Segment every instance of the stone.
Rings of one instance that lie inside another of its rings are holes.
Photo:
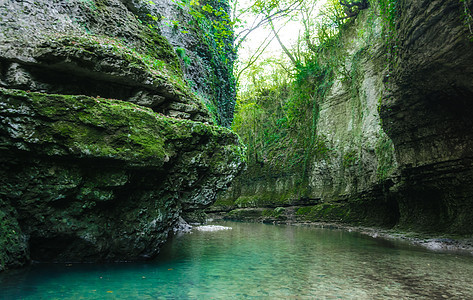
[[[177,101],[192,107],[195,113],[180,117],[191,118],[198,113],[200,119],[205,118],[205,122],[210,123],[212,119],[203,102],[202,97],[197,97],[184,79],[178,58],[168,39],[162,36],[159,29],[163,24],[149,24],[140,22],[135,13],[137,9],[129,1],[108,0],[95,3],[76,0],[54,4],[47,1],[37,1],[31,5],[11,0],[1,2],[2,19],[7,21],[0,24],[0,61],[8,66],[9,72],[0,76],[3,87],[49,93],[66,94],[77,94],[124,100],[147,106],[158,112],[164,113],[167,106]],[[152,4],[139,8],[140,14],[146,15],[156,12]],[[207,71],[192,76],[216,77]],[[203,70],[207,68],[202,67],[188,72]],[[50,20],[58,20],[55,25],[51,24]],[[21,20],[20,25],[12,20]],[[185,17],[179,14],[172,17]],[[206,49],[211,52],[215,50]]]
[[[471,160],[473,153],[473,80],[473,44],[469,30],[460,17],[463,13],[464,5],[473,8],[473,1],[432,1],[425,5],[418,1],[405,3],[399,19],[399,27],[396,33],[397,47],[403,50],[392,61],[397,67],[392,69],[391,78],[387,83],[389,92],[383,96],[380,112],[383,119],[383,129],[392,140],[396,151],[396,158],[400,165],[401,181],[396,188],[400,214],[400,224],[406,227],[426,231],[450,232],[468,234],[472,232],[470,225],[473,221],[473,191],[472,187],[473,171]]]
[[[243,146],[236,135],[226,129],[212,125],[213,119],[206,107],[202,95],[198,96],[183,76],[216,77],[216,69],[209,70],[202,65],[184,73],[180,60],[169,38],[162,35],[162,25],[142,17],[155,12],[146,1],[113,0],[27,1],[5,0],[0,3],[0,127],[0,270],[22,266],[32,261],[71,262],[125,261],[149,259],[156,256],[184,210],[202,209],[213,203],[217,194],[223,191],[244,165]],[[205,74],[190,74],[201,69],[207,70]],[[199,49],[212,46],[199,43]],[[214,53],[215,49],[205,49],[206,53]],[[170,106],[176,107],[173,113],[167,110]],[[157,1],[157,7],[168,1]],[[189,18],[189,14],[175,16]]]
[[[237,136],[223,128],[185,120],[178,120],[157,114],[150,110],[127,102],[82,96],[53,95],[0,88],[0,102],[3,108],[0,117],[1,186],[0,193],[3,230],[17,239],[16,245],[9,245],[15,240],[5,240],[6,249],[18,249],[13,252],[2,250],[2,268],[22,265],[30,259],[56,262],[73,261],[80,262],[136,260],[154,257],[178,221],[182,210],[203,209],[214,201],[217,194],[226,187],[242,167],[243,157]]]

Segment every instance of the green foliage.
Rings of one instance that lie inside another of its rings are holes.
[[[298,184],[301,188],[306,185],[310,169],[310,163],[315,159],[326,159],[330,153],[330,149],[326,143],[325,138],[317,133],[317,126],[320,102],[332,86],[336,73],[343,72],[340,66],[344,66],[347,55],[344,51],[344,42],[339,31],[348,21],[339,2],[335,0],[329,0],[318,18],[312,18],[306,6],[302,20],[305,30],[294,50],[298,61],[289,71],[285,66],[289,64],[281,59],[270,59],[251,66],[245,74],[248,83],[239,94],[233,128],[242,138],[248,146],[248,159],[251,173],[262,175],[284,173],[301,174]],[[347,167],[355,163],[356,158],[353,153],[343,159]],[[357,75],[353,74],[346,74],[347,79]]]
[[[233,63],[235,56],[233,45],[233,27],[234,23],[230,20],[228,2],[226,1],[215,0],[202,3],[198,1],[192,1],[186,4],[190,14],[194,17],[193,25],[199,28],[201,44],[200,48],[197,52],[201,55],[202,59],[207,62],[212,70],[212,76],[207,81],[208,89],[212,91],[212,94],[202,96],[206,97],[210,97],[207,106],[217,123],[228,127],[230,126],[235,104],[236,84],[233,72]],[[181,5],[186,2],[180,0]]]
[[[235,104],[236,86],[236,82],[233,73],[233,63],[235,56],[233,44],[234,40],[233,35],[233,23],[228,13],[229,9],[227,1],[214,0],[201,3],[198,1],[191,1],[188,6],[189,12],[194,18],[194,23],[199,28],[202,33],[200,37],[202,45],[198,52],[202,54],[203,60],[207,62],[213,70],[212,76],[208,81],[208,85],[213,92],[211,96],[210,102],[207,106],[211,108],[210,112],[212,113],[218,124],[229,127],[233,116],[233,112]]]
[[[186,52],[184,48],[179,47],[175,49],[175,50],[179,58],[183,61],[186,66],[189,66],[191,62],[190,58],[186,55]]]
[[[187,10],[194,19],[194,21],[204,32],[205,37],[213,40],[219,52],[225,54],[233,49],[233,27],[234,23],[230,18],[225,1],[208,1],[204,4],[194,0],[189,1],[183,0],[173,0],[178,6]],[[182,26],[181,31],[186,31],[186,27]],[[179,26],[179,24],[172,24]]]
[[[293,74],[286,73],[281,67],[282,61],[272,60],[253,66],[249,72],[251,83],[239,94],[233,128],[242,138],[248,148],[247,152],[250,172],[267,174],[284,173],[301,173],[303,178],[308,178],[308,165],[312,158],[323,158],[330,152],[323,138],[317,135],[316,130],[320,97],[324,95],[331,77],[330,69],[314,60],[298,64],[295,69]],[[266,69],[267,75],[258,77],[255,75]]]
[[[399,0],[371,0],[373,1],[377,1],[376,3],[380,12],[383,23],[383,35],[386,42],[386,46],[387,66],[390,71],[396,67],[394,64],[398,49],[397,44],[398,44],[397,33],[397,22],[400,11],[400,5]]]
[[[163,26],[171,27],[173,33],[188,36],[198,40],[197,44],[186,49],[193,52],[193,55],[188,54],[184,48],[176,47],[176,53],[187,68],[194,63],[202,64],[198,68],[207,67],[206,75],[197,82],[187,82],[193,87],[193,91],[198,93],[217,123],[226,127],[230,126],[235,105],[236,83],[233,73],[233,62],[236,56],[234,49],[233,27],[235,23],[231,19],[229,13],[229,5],[227,0],[207,0],[203,1],[191,0],[172,0],[180,15],[173,19],[160,16],[155,16],[148,12],[143,17],[147,26],[156,30]],[[197,56],[199,60],[192,61],[189,55],[193,58]],[[152,1],[148,4],[155,5]]]
[[[462,12],[462,17],[464,25],[467,29],[469,33],[470,37],[470,41],[472,41],[473,43],[473,15],[471,10],[466,0],[459,0],[459,1],[462,5],[461,4]]]
[[[342,163],[343,167],[348,168],[354,165],[356,165],[355,164],[357,160],[357,152],[355,151],[352,151],[344,153]]]

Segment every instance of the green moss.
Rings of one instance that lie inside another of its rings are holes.
[[[219,197],[215,203],[214,203],[212,207],[216,208],[217,207],[232,207],[234,206],[234,202],[232,198],[227,198],[229,197],[223,198],[225,197]]]
[[[9,266],[7,265],[19,266],[25,263],[26,259],[25,246],[23,238],[21,236],[21,230],[16,219],[13,216],[13,209],[4,203],[0,197],[0,271],[4,270]]]
[[[309,221],[326,221],[347,222],[351,221],[350,211],[349,207],[345,204],[335,203],[323,203],[313,206],[301,207],[296,211],[296,215],[299,219]]]
[[[386,134],[381,130],[380,133],[381,136],[378,139],[375,151],[376,156],[378,159],[377,173],[378,179],[383,180],[388,178],[396,169],[397,165],[395,159],[394,146],[392,142]]]
[[[177,56],[166,39],[155,32],[145,30],[143,38],[147,45],[144,49],[134,48],[129,45],[125,42],[116,38],[104,36],[90,35],[73,36],[69,35],[58,35],[50,37],[50,39],[40,47],[39,52],[52,51],[55,56],[72,57],[77,60],[85,60],[79,65],[87,67],[87,60],[90,62],[113,58],[120,64],[119,68],[123,70],[136,70],[137,74],[145,72],[153,78],[152,81],[158,87],[164,85],[168,87],[172,86],[175,94],[182,97],[192,98],[194,102],[200,105],[196,97],[190,90],[190,88],[184,80],[181,69],[180,69]],[[94,68],[93,62],[89,67]]]
[[[228,143],[227,151],[231,151],[240,156],[244,155],[240,144],[233,133],[227,129],[192,121],[169,118],[156,113],[149,109],[123,101],[81,96],[53,95],[12,90],[0,89],[0,96],[7,107],[12,110],[21,110],[25,105],[35,111],[35,119],[40,118],[43,123],[34,125],[30,133],[25,133],[20,137],[27,143],[41,143],[53,148],[44,147],[41,151],[52,151],[58,154],[72,153],[78,155],[96,157],[106,157],[148,164],[161,165],[174,155],[175,150],[170,142],[181,139],[188,139],[192,136],[208,137],[220,139],[222,144]],[[31,120],[32,125],[38,122]]]
[[[285,208],[281,207],[274,208],[276,209],[269,208],[265,209],[255,208],[236,209],[229,212],[225,217],[227,219],[242,221],[270,222],[275,222],[282,221],[286,220]]]
[[[243,196],[238,198],[237,198],[235,202],[233,203],[238,207],[257,207],[258,203],[259,203],[259,199],[258,197],[248,196]]]
[[[230,211],[225,218],[227,219],[236,220],[253,221],[257,221],[261,220],[262,214],[263,211],[258,209],[236,209],[231,211]]]
[[[264,217],[269,217],[273,215],[273,210],[269,209],[264,209],[261,214]]]
[[[358,154],[355,150],[347,152],[343,155],[343,159],[342,163],[343,167],[348,168],[356,164],[358,158]]]
[[[285,212],[285,208],[281,207],[278,207],[274,209],[264,209],[261,214],[261,216],[265,219],[285,219],[284,212]]]
[[[285,205],[289,205],[294,199],[298,199],[297,195],[294,195],[291,191],[281,193],[273,192],[260,192],[250,196],[241,196],[236,199],[234,203],[237,207],[241,208],[245,208],[254,207],[252,208],[261,207],[271,207]]]
[[[311,212],[312,208],[312,206],[304,206],[306,207],[301,207],[296,211],[296,215],[301,216],[306,216]]]
[[[153,29],[146,28],[142,33],[142,38],[146,45],[146,49],[144,53],[149,56],[164,61],[171,69],[175,73],[178,75],[182,74],[176,54],[166,38],[165,38],[158,33],[157,30]]]

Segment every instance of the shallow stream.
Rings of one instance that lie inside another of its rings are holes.
[[[233,228],[228,230],[212,231],[201,231],[195,230],[191,233],[179,235],[166,244],[158,258],[153,262],[100,264],[37,264],[25,269],[0,273],[0,299],[238,299],[253,298],[284,299],[288,298],[307,299],[473,299],[473,256],[434,252],[398,242],[387,241],[340,230],[309,227],[222,222],[217,224]]]

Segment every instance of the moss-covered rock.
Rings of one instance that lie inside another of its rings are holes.
[[[227,129],[193,121],[170,118],[154,112],[150,109],[126,102],[83,96],[53,95],[15,90],[0,89],[0,160],[3,167],[0,171],[1,227],[0,242],[3,246],[0,252],[3,267],[22,265],[30,259],[52,261],[106,261],[143,259],[155,256],[182,211],[205,208],[213,202],[218,192],[224,190],[241,168],[243,161],[242,147],[237,136]]]
[[[156,255],[181,213],[192,214],[193,210],[205,208],[213,202],[217,194],[228,186],[243,164],[243,149],[236,135],[225,129],[212,126],[213,120],[205,104],[206,100],[196,94],[184,77],[221,78],[215,68],[185,70],[166,32],[154,7],[171,4],[166,1],[104,0],[33,1],[27,2],[9,0],[0,2],[0,164],[0,269],[22,265],[31,259],[50,261],[106,261],[144,259]],[[195,47],[215,54],[214,45],[197,43]],[[194,25],[193,33],[203,37],[202,29]],[[233,93],[234,81],[224,88]],[[184,12],[174,17],[190,17],[189,12]],[[219,79],[206,84],[221,85]],[[214,94],[213,104],[220,102]]]
[[[23,265],[27,262],[28,256],[26,238],[22,232],[20,227],[16,218],[17,216],[15,209],[0,198],[0,268],[0,272],[8,267],[18,267]]]
[[[37,1],[25,7],[15,1],[6,1],[0,4],[1,19],[5,21],[0,23],[0,59],[2,66],[0,73],[0,86],[18,89],[56,94],[76,94],[118,99],[133,102],[170,116],[204,122],[213,122],[203,100],[192,91],[190,85],[185,81],[178,57],[167,39],[161,35],[160,30],[140,20],[133,9],[135,4],[128,1],[108,0],[85,1],[74,0],[55,4],[48,1]],[[12,20],[22,20],[20,26]]]
[[[230,6],[228,0],[208,0],[204,2],[164,0],[154,1],[140,1],[133,0],[124,2],[149,26],[159,28],[162,35],[166,37],[178,54],[185,78],[191,85],[192,90],[203,96],[205,103],[218,123],[229,128],[232,122],[236,95],[236,87],[233,72],[233,63],[236,58],[236,54],[233,45],[233,35],[230,26]]]

